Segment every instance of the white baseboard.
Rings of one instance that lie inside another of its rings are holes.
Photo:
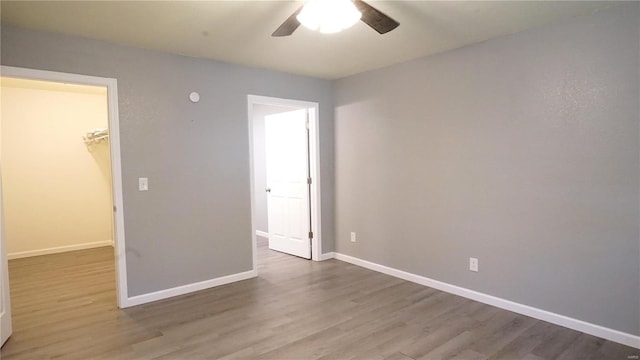
[[[256,235],[261,237],[266,238],[268,239],[269,235],[268,232],[260,231],[261,230],[256,230]]]
[[[640,349],[640,336],[634,335],[587,322],[515,302],[443,282],[371,262],[339,253],[335,253],[335,258],[355,265],[426,286],[487,304],[551,323],[589,334],[595,336]]]
[[[328,253],[324,253],[320,255],[320,257],[319,261],[323,261],[335,258],[335,254],[334,252],[330,252]]]
[[[128,298],[125,302],[125,304],[120,304],[121,308],[125,308],[152,302],[164,299],[198,291],[235,282],[252,278],[257,276],[257,270],[251,270],[249,271],[230,275],[213,279],[181,286],[141,295]]]
[[[81,250],[100,247],[107,246],[113,246],[114,244],[112,240],[103,241],[87,243],[71,245],[57,247],[41,249],[26,251],[19,252],[9,253],[7,255],[8,260],[37,256],[53,254],[65,252]]]

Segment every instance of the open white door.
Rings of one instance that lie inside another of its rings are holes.
[[[4,220],[3,211],[1,173],[0,176],[0,346],[4,345],[4,344],[12,333],[11,314],[11,309],[9,293],[8,270],[8,263],[6,251],[4,231]]]
[[[309,191],[309,156],[307,120],[307,108],[294,111],[265,116],[265,128],[267,196],[269,248],[275,250],[310,259],[311,255]]]

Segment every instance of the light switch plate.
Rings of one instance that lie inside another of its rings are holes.
[[[474,272],[478,272],[479,270],[478,258],[469,258],[469,270]]]
[[[139,178],[139,191],[148,191],[148,178]]]

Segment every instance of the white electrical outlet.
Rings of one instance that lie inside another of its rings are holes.
[[[354,243],[356,242],[356,234],[355,232],[351,232],[350,235],[350,241]]]
[[[478,258],[469,258],[469,270],[474,272],[478,272],[479,270]]]

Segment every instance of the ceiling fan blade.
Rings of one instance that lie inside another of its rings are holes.
[[[296,17],[300,12],[304,5],[298,8],[295,12],[280,25],[272,34],[273,37],[278,37],[289,36],[300,26],[300,22],[298,21]]]
[[[384,34],[394,29],[399,26],[399,23],[385,14],[368,4],[361,0],[353,0],[354,4],[362,14],[361,20],[372,28],[380,34]]]

